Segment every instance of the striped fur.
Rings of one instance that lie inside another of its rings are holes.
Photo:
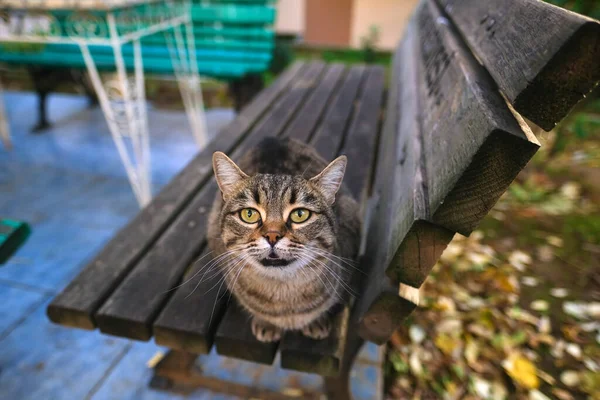
[[[294,140],[269,138],[247,153],[237,166],[222,154],[215,154],[214,161],[215,174],[222,192],[216,198],[211,212],[208,231],[209,245],[215,256],[221,255],[222,262],[217,264],[224,275],[228,288],[239,302],[253,317],[253,331],[259,340],[267,341],[278,340],[284,330],[301,330],[306,336],[321,338],[328,336],[330,312],[334,306],[347,301],[353,269],[345,259],[355,259],[358,255],[361,224],[357,202],[342,188],[336,195],[337,188],[341,183],[345,166],[345,157],[328,164],[312,148]],[[244,223],[240,216],[240,209],[251,208],[260,211],[261,221],[255,224]],[[290,212],[299,208],[310,210],[310,217],[305,223],[295,224],[289,218]],[[273,247],[269,242],[269,232],[279,239]],[[274,266],[270,262],[286,264]]]

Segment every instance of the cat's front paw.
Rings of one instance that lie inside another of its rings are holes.
[[[257,340],[264,342],[275,342],[280,340],[282,335],[282,329],[279,328],[273,325],[260,320],[256,318],[253,318],[251,324],[252,331]]]
[[[332,325],[330,317],[324,317],[316,320],[302,329],[303,335],[313,339],[318,340],[324,339],[328,337],[331,331]]]

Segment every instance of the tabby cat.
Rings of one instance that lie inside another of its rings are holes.
[[[358,206],[355,200],[341,188],[347,161],[345,156],[339,157],[328,165],[312,148],[296,140],[268,138],[246,154],[238,166],[222,152],[213,154],[213,168],[221,192],[216,198],[209,219],[209,245],[214,255],[226,261],[218,263],[228,288],[238,301],[252,316],[252,331],[257,339],[264,342],[278,341],[285,330],[296,330],[313,339],[324,339],[330,334],[333,310],[348,300],[352,270],[351,261],[358,255],[361,225]]]

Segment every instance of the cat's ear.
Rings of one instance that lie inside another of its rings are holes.
[[[231,159],[221,152],[215,152],[213,155],[213,168],[217,183],[223,195],[223,198],[226,198],[236,183],[248,177]]]
[[[310,179],[310,182],[314,183],[319,188],[329,204],[332,205],[335,201],[335,196],[341,186],[344,176],[347,163],[347,159],[346,156],[340,156],[329,164],[320,174]]]

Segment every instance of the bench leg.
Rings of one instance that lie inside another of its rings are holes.
[[[195,365],[196,355],[180,351],[170,350],[164,358],[158,363],[154,369],[154,375],[149,384],[150,387],[157,390],[170,391],[185,394],[190,394],[198,389],[203,389],[218,393],[236,396],[242,399],[285,400],[315,400],[321,397],[316,393],[305,393],[301,396],[295,395],[290,395],[256,387],[243,385],[238,383],[224,380],[214,377],[208,376],[204,376],[201,372],[200,368]]]
[[[32,130],[33,133],[41,133],[45,130],[51,127],[47,119],[47,99],[49,92],[38,91],[38,121]]]
[[[344,360],[342,368],[338,377],[324,377],[324,388],[327,399],[334,400],[351,400],[352,398],[350,387],[350,375],[354,361],[364,341],[356,334],[351,333],[352,330],[349,330],[344,355]]]
[[[167,354],[154,368],[154,374],[149,384],[150,387],[157,390],[182,392],[185,393],[190,393],[195,390],[197,386],[186,384],[194,374],[200,374],[194,369],[194,365],[197,355],[185,352],[170,350]]]

